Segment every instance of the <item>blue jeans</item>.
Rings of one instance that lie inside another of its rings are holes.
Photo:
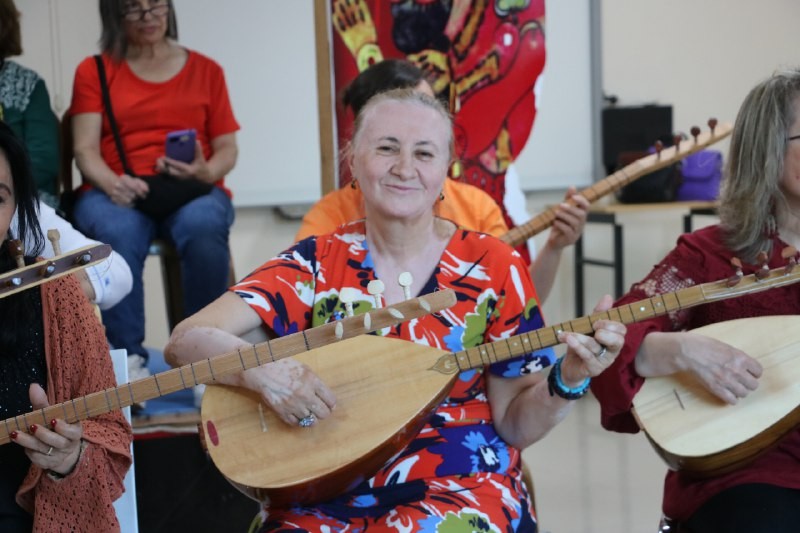
[[[147,353],[143,346],[145,327],[143,271],[150,244],[157,237],[173,242],[180,258],[185,311],[186,317],[198,311],[224,293],[227,288],[230,257],[228,238],[234,218],[234,210],[230,200],[222,190],[215,187],[211,193],[189,202],[160,224],[134,208],[124,207],[114,204],[105,193],[97,189],[86,191],[76,201],[74,215],[76,226],[89,237],[108,244],[127,261],[133,276],[133,287],[131,293],[110,309],[102,313],[108,339],[113,347],[127,349],[129,354],[139,354],[146,358]]]

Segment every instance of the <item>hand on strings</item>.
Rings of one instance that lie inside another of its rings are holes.
[[[79,422],[71,424],[61,419],[54,419],[46,425],[33,425],[29,428],[30,434],[22,431],[13,432],[11,436],[12,440],[25,448],[25,452],[32,463],[41,468],[63,475],[70,473],[75,467],[80,457],[81,450],[82,426]],[[35,411],[49,406],[46,394],[39,384],[31,384],[29,390],[30,402]]]
[[[283,359],[272,363],[246,371],[243,376],[245,385],[250,389],[258,392],[284,422],[295,426],[305,419],[313,424],[316,419],[323,419],[329,416],[336,403],[335,395],[307,366],[293,359]]]
[[[724,401],[730,404],[736,404],[740,398],[744,398],[758,387],[758,379],[762,374],[763,369],[759,362],[741,350],[721,341],[689,332],[684,332],[681,336],[680,351],[678,357],[683,361],[682,365],[695,375],[707,389]]]
[[[548,238],[548,245],[556,249],[560,249],[573,244],[580,238],[583,232],[586,222],[590,205],[589,201],[583,196],[577,193],[575,187],[570,187],[566,193],[563,202],[559,204],[556,210],[555,219]]]
[[[588,377],[594,377],[602,372],[611,365],[618,355],[624,344],[626,329],[624,324],[606,319],[601,319],[593,323],[594,332],[593,337],[572,332],[559,332],[559,340],[567,344],[567,351],[561,365],[561,375],[563,382],[569,386],[578,386]],[[595,313],[611,308],[613,301],[610,295],[605,295],[594,308]]]

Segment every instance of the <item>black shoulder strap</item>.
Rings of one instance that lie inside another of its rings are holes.
[[[134,176],[134,175],[128,164],[123,147],[121,138],[113,111],[104,65],[102,59],[102,55],[94,55],[94,57],[97,67],[101,88],[103,101],[114,138],[119,157],[126,175]]]

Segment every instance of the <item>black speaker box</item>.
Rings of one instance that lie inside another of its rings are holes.
[[[641,106],[611,106],[602,110],[602,126],[603,160],[607,175],[612,174],[617,167],[619,153],[623,152],[648,150],[658,139],[666,146],[672,146],[673,140],[672,105],[645,105]]]

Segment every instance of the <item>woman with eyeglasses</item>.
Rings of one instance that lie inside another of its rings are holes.
[[[110,244],[130,265],[134,280],[132,293],[102,316],[112,346],[127,349],[132,380],[146,376],[144,340],[144,298],[142,273],[150,242],[158,236],[173,241],[181,259],[185,314],[189,316],[220,296],[227,287],[229,268],[229,231],[234,218],[230,192],[225,186],[224,177],[234,167],[237,157],[236,131],[240,128],[234,117],[222,68],[210,58],[177,44],[176,14],[171,0],[100,0],[102,64],[107,82],[109,102],[105,102],[98,65],[93,57],[86,58],[76,69],[71,107],[76,162],[85,181],[74,209],[75,224],[89,236]],[[168,133],[195,129],[196,139],[181,147],[189,154],[185,160],[165,156]],[[109,104],[119,132],[116,136],[109,120]]]

